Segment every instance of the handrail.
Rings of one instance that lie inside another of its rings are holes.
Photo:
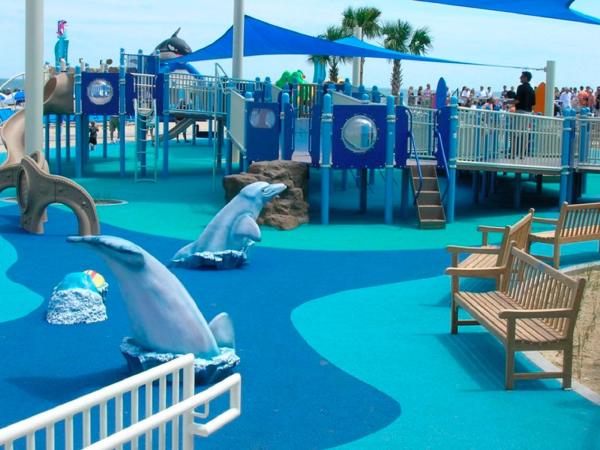
[[[177,371],[188,368],[193,366],[194,354],[188,354],[150,369],[71,401],[6,427],[0,430],[0,443],[11,442],[26,436],[38,430],[49,426],[92,408],[120,395],[138,388]]]
[[[25,76],[25,72],[22,72],[8,79],[1,85],[0,86],[0,91],[6,86],[15,80],[21,77],[23,77]]]
[[[170,422],[202,405],[206,405],[212,400],[226,392],[230,391],[230,405],[229,409],[205,424],[193,423],[190,430],[184,430],[205,438],[241,415],[241,408],[241,378],[239,374],[235,374],[201,392],[147,418],[87,447],[88,450],[107,450],[117,448],[132,441],[160,426]]]
[[[439,122],[438,120],[441,109],[438,109],[436,113],[435,125],[435,132],[437,139],[438,147],[435,152],[441,152],[447,182],[443,194],[441,198],[443,204],[443,202],[447,193],[449,185],[449,180],[450,180],[448,164],[447,158],[445,152],[444,145],[439,127]]]
[[[423,177],[422,170],[418,153],[416,147],[415,141],[413,133],[413,118],[412,113],[409,108],[405,108],[405,110],[408,115],[408,136],[411,146],[409,149],[408,157],[410,158],[411,148],[414,153],[419,179],[419,186],[415,194],[414,203],[416,204],[421,192],[423,185]]]

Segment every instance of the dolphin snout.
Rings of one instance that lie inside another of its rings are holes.
[[[281,183],[277,183],[275,184],[271,184],[265,188],[263,190],[263,194],[266,198],[270,199],[275,197],[288,188],[285,184]]]

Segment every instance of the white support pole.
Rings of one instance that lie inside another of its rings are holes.
[[[360,79],[360,65],[361,57],[354,57],[352,61],[352,86],[358,86],[363,82]],[[353,30],[353,36],[358,39],[362,40],[362,28],[357,26]]]
[[[554,92],[556,84],[555,80],[556,74],[556,62],[548,59],[545,70],[546,74],[545,101],[544,115],[552,117],[554,114]]]
[[[44,63],[43,56],[43,0],[26,0],[26,23],[25,29],[26,57],[25,66],[26,70],[25,77],[26,108],[25,115],[25,149],[27,154],[31,154],[37,151],[42,151],[43,147],[43,82],[44,72],[43,67]]]
[[[232,62],[232,78],[242,79],[243,75],[244,40],[244,0],[234,0],[234,10],[233,33]]]

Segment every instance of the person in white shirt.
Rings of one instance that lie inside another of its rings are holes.
[[[477,99],[485,99],[486,97],[486,92],[483,86],[480,86],[480,90],[477,94]]]
[[[489,86],[488,85],[486,92],[486,99],[488,99],[492,98],[492,88]]]
[[[571,95],[570,91],[566,88],[562,88],[561,93],[559,97],[559,103],[561,108],[561,112],[563,112],[567,109],[571,107]]]

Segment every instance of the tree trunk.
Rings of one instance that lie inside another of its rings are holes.
[[[364,66],[365,62],[365,58],[361,56],[360,61],[359,80],[359,85],[364,85],[363,80]]]
[[[401,60],[393,60],[393,68],[392,72],[391,81],[392,95],[399,99],[399,95],[402,81]]]
[[[334,83],[338,82],[339,73],[338,66],[337,62],[334,61],[329,63],[330,64],[329,73],[329,80]]]

